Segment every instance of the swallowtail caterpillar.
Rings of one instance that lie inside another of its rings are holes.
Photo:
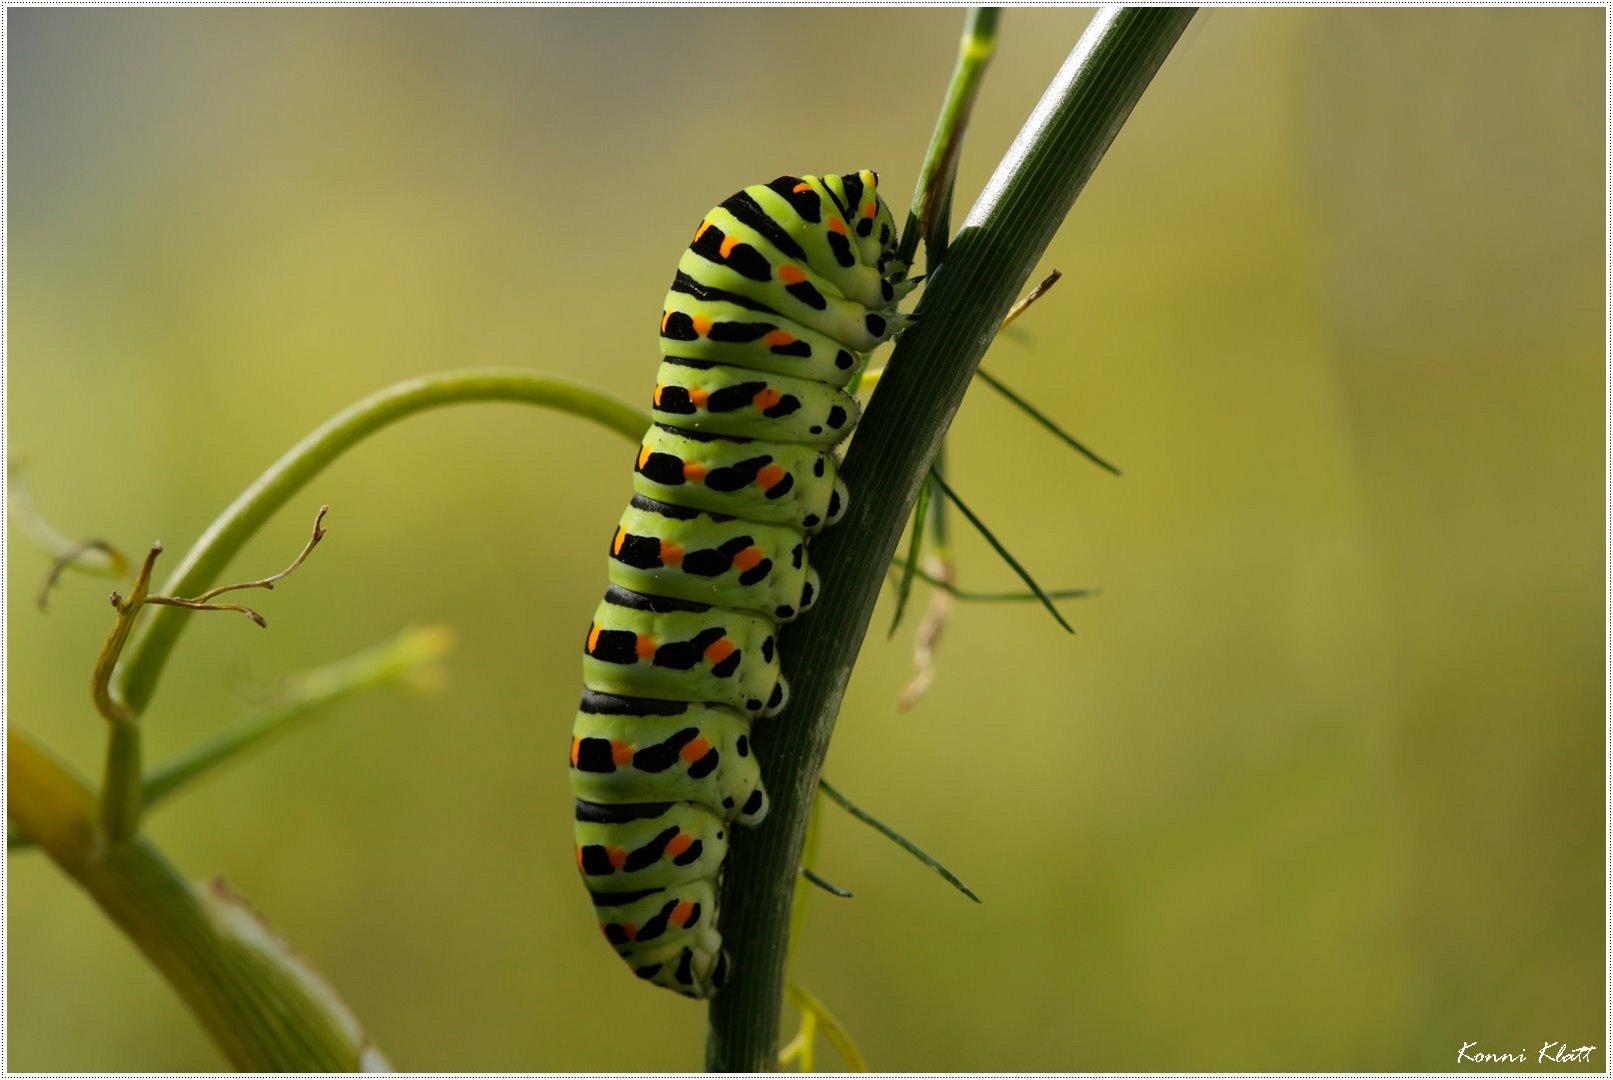
[[[860,413],[846,389],[864,354],[898,333],[910,321],[896,306],[913,287],[896,255],[896,228],[871,170],[838,176],[788,176],[738,192],[706,215],[680,262],[662,314],[653,422],[634,461],[634,494],[610,542],[608,589],[586,636],[583,695],[573,730],[570,773],[576,801],[576,859],[605,937],[638,976],[691,997],[709,998],[724,985],[729,965],[718,927],[718,888],[732,824],[757,825],[769,807],[749,738],[752,719],[777,715],[789,696],[779,665],[778,630],[816,600],[820,584],[807,559],[808,537],[842,517],[848,498],[833,449],[849,435]]]

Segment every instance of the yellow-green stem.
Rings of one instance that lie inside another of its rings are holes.
[[[250,1071],[344,1072],[386,1067],[385,1062],[332,991],[220,882],[199,888],[183,878],[146,837],[135,834],[119,845],[105,845],[96,824],[96,800],[84,783],[13,725],[7,732],[8,817],[75,881],[165,976],[234,1068]]]
[[[115,846],[127,841],[135,832],[143,806],[141,775],[141,754],[140,731],[134,723],[111,723],[108,728],[108,740],[99,808],[101,829],[108,844]]]

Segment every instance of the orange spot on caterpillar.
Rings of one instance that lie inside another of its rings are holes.
[[[791,344],[797,339],[786,331],[776,329],[767,333],[763,338],[764,344],[771,348]]]
[[[771,408],[779,403],[782,397],[781,392],[774,388],[769,387],[760,391],[755,395],[753,400],[757,408],[763,410]]]
[[[668,842],[665,849],[666,853],[674,857],[674,858],[684,853],[693,843],[693,838],[689,833],[680,832]]]
[[[698,242],[705,232],[712,227],[712,223],[708,220],[703,220],[694,237],[694,241]]]
[[[645,466],[652,452],[650,446],[643,446],[637,460],[637,466],[640,470]]]
[[[709,398],[709,392],[701,389],[690,389],[689,394],[691,402],[698,408],[704,408]]]
[[[734,248],[739,242],[738,238],[733,236],[726,236],[719,247],[719,256],[725,260],[729,258]]]
[[[592,653],[597,646],[599,636],[601,631],[597,625],[591,625],[587,641],[587,652]]]
[[[837,217],[830,217],[827,222],[827,227],[831,232],[842,235],[846,235],[847,229],[845,223]]]
[[[759,470],[757,476],[757,484],[765,490],[770,490],[783,480],[786,471],[781,467],[775,464],[766,466]]]
[[[800,193],[810,191],[811,189],[810,185],[804,181],[792,188],[792,193]]]
[[[612,550],[613,554],[619,554],[625,542],[626,534],[624,529],[618,527],[614,536],[612,546]]]
[[[697,737],[688,743],[679,751],[685,761],[692,763],[706,756],[711,748],[709,742],[703,738]]]
[[[753,546],[742,550],[734,556],[734,565],[742,571],[750,571],[762,561],[763,553],[761,549]]]
[[[623,868],[627,857],[627,853],[625,849],[617,847],[609,847],[607,850],[608,859],[613,869],[619,870]]]
[[[704,478],[707,471],[704,466],[696,462],[686,462],[683,466],[683,474],[686,481],[693,483],[700,483]]]
[[[670,566],[679,566],[684,559],[684,551],[680,546],[670,540],[662,539],[660,543],[659,556],[663,565]]]
[[[671,921],[684,928],[688,928],[694,914],[694,904],[686,899],[676,906],[670,916]]]
[[[778,279],[787,286],[799,283],[805,280],[806,274],[802,269],[792,264],[786,264],[778,268]]]
[[[573,766],[577,766],[579,762],[580,752],[580,738],[574,736],[572,742],[570,759]],[[579,859],[580,857],[580,848],[579,850]]]
[[[705,658],[709,663],[717,664],[728,658],[735,650],[734,644],[728,638],[722,638],[707,647],[704,654]],[[686,758],[688,750],[686,746],[684,751]]]
[[[695,331],[698,336],[703,337],[708,335],[712,327],[712,321],[709,317],[701,316],[694,316],[691,320]]]
[[[636,654],[640,660],[652,660],[656,650],[656,643],[650,635],[644,634],[638,634],[636,642]]]
[[[613,764],[619,767],[624,767],[631,763],[633,756],[632,746],[621,740],[612,740],[611,749]]]

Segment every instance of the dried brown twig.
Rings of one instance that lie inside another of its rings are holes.
[[[261,614],[243,605],[211,603],[215,597],[234,591],[256,588],[269,590],[300,567],[315,547],[326,535],[322,522],[329,508],[327,504],[318,511],[310,538],[294,561],[279,573],[261,579],[218,587],[191,599],[148,594],[154,565],[163,548],[160,542],[151,546],[127,598],[114,591],[109,598],[118,616],[98,657],[91,683],[92,697],[99,712],[112,723],[126,723],[133,718],[124,704],[115,699],[110,690],[111,678],[139,611],[146,604],[166,605],[206,611],[234,611],[245,615],[260,627],[266,628],[268,622]]]
[[[260,588],[272,591],[276,583],[282,580],[298,569],[326,534],[322,527],[322,522],[329,508],[327,504],[321,507],[315,521],[311,537],[295,560],[284,570],[274,575],[252,581],[217,587],[193,598],[184,598],[161,596],[150,596],[145,599],[146,603],[174,606],[197,610],[224,610],[242,613],[260,626],[266,628],[267,622],[259,613],[242,605],[209,603],[214,598],[229,592],[255,588]]]

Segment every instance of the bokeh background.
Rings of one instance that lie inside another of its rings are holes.
[[[1104,590],[1068,608],[1074,639],[1031,605],[960,606],[947,632],[936,689],[909,714],[893,705],[911,670],[911,630],[865,644],[826,772],[841,788],[941,857],[985,897],[977,907],[838,810],[827,812],[818,868],[857,898],[813,897],[796,974],[844,1020],[876,1068],[932,1070],[1449,1069],[1463,1041],[1496,1050],[1604,1043],[1604,17],[1602,11],[1218,11],[1198,16],[1086,190],[1044,261],[1066,276],[987,364],[1125,470],[1118,480],[1085,464],[982,387],[953,427],[951,479],[1044,583]],[[181,549],[281,450],[350,400],[409,375],[469,364],[517,365],[578,376],[636,403],[648,395],[660,298],[699,214],[735,188],[784,172],[878,168],[897,206],[911,189],[963,22],[955,11],[13,10],[8,17],[9,439],[41,507],[66,533]],[[156,812],[149,831],[186,873],[224,876],[335,983],[397,1066],[423,1070],[690,1069],[701,1063],[703,1009],[631,981],[599,939],[572,866],[564,752],[578,684],[578,638],[603,583],[603,546],[628,489],[628,445],[582,421],[489,405],[418,417],[362,446],[322,477],[235,562],[237,579],[283,566],[326,501],[330,539],[294,580],[262,601],[267,633],[231,616],[197,616],[144,723],[155,761],[228,724],[255,686],[356,651],[410,623],[448,623],[460,634],[448,690],[432,698],[388,690],[348,704]],[[48,862],[21,852],[8,858],[8,1066],[20,1070],[209,1070],[223,1063],[160,979]],[[30,602],[46,563],[10,527],[7,717],[94,775],[103,733],[84,686],[109,618],[105,581],[70,575],[45,617]],[[960,173],[959,218],[1089,18],[1085,9],[1008,12]],[[959,534],[963,585],[1014,587],[985,545]]]

